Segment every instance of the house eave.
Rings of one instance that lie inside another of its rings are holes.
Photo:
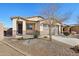
[[[26,20],[26,19],[20,16],[14,16],[9,18],[11,18],[11,20],[16,19],[21,19]]]

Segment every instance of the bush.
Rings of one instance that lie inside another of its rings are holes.
[[[34,38],[38,38],[38,37],[40,34],[40,32],[36,30],[34,33]]]
[[[76,45],[74,48],[77,50],[79,50],[79,45]]]
[[[66,36],[70,35],[70,33],[68,32],[64,32],[62,33]]]
[[[20,40],[27,40],[25,38],[21,37],[16,39]]]
[[[46,36],[44,36],[44,38],[49,38]]]

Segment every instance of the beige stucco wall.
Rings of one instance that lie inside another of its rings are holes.
[[[41,31],[40,30],[40,22],[36,22],[38,23],[35,23],[35,30]]]
[[[0,23],[0,41],[4,39],[4,28],[2,23]]]
[[[23,35],[27,34],[26,33],[26,21],[22,20],[24,19],[18,19],[16,18],[12,20],[13,27],[12,25],[13,29],[13,33],[12,31],[13,35],[13,37],[16,37],[17,33],[17,22],[20,21],[22,22],[23,26],[22,31],[23,29]]]
[[[56,26],[52,26],[51,30],[51,34],[54,35],[60,35],[61,33],[61,25],[54,25]],[[48,35],[49,33],[49,27],[48,29],[44,29],[44,26],[41,32],[40,30],[40,35]]]
[[[13,19],[12,22],[12,29],[13,27],[12,32],[13,37],[16,37],[17,25],[17,21],[16,23],[17,19]]]

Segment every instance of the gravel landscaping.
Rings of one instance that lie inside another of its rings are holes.
[[[18,48],[26,53],[27,53],[34,56],[78,56],[79,54],[79,53],[75,53],[75,51],[71,49],[73,47],[64,43],[62,43],[58,41],[54,40],[50,41],[43,39],[45,40],[41,39],[34,39],[28,40],[24,40],[10,39],[12,38],[8,39],[9,38],[5,39],[4,40],[4,41],[9,43],[11,45],[17,48]]]

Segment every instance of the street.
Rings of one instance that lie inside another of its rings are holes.
[[[0,43],[0,56],[22,56],[22,54],[14,49],[5,44],[1,42]]]

